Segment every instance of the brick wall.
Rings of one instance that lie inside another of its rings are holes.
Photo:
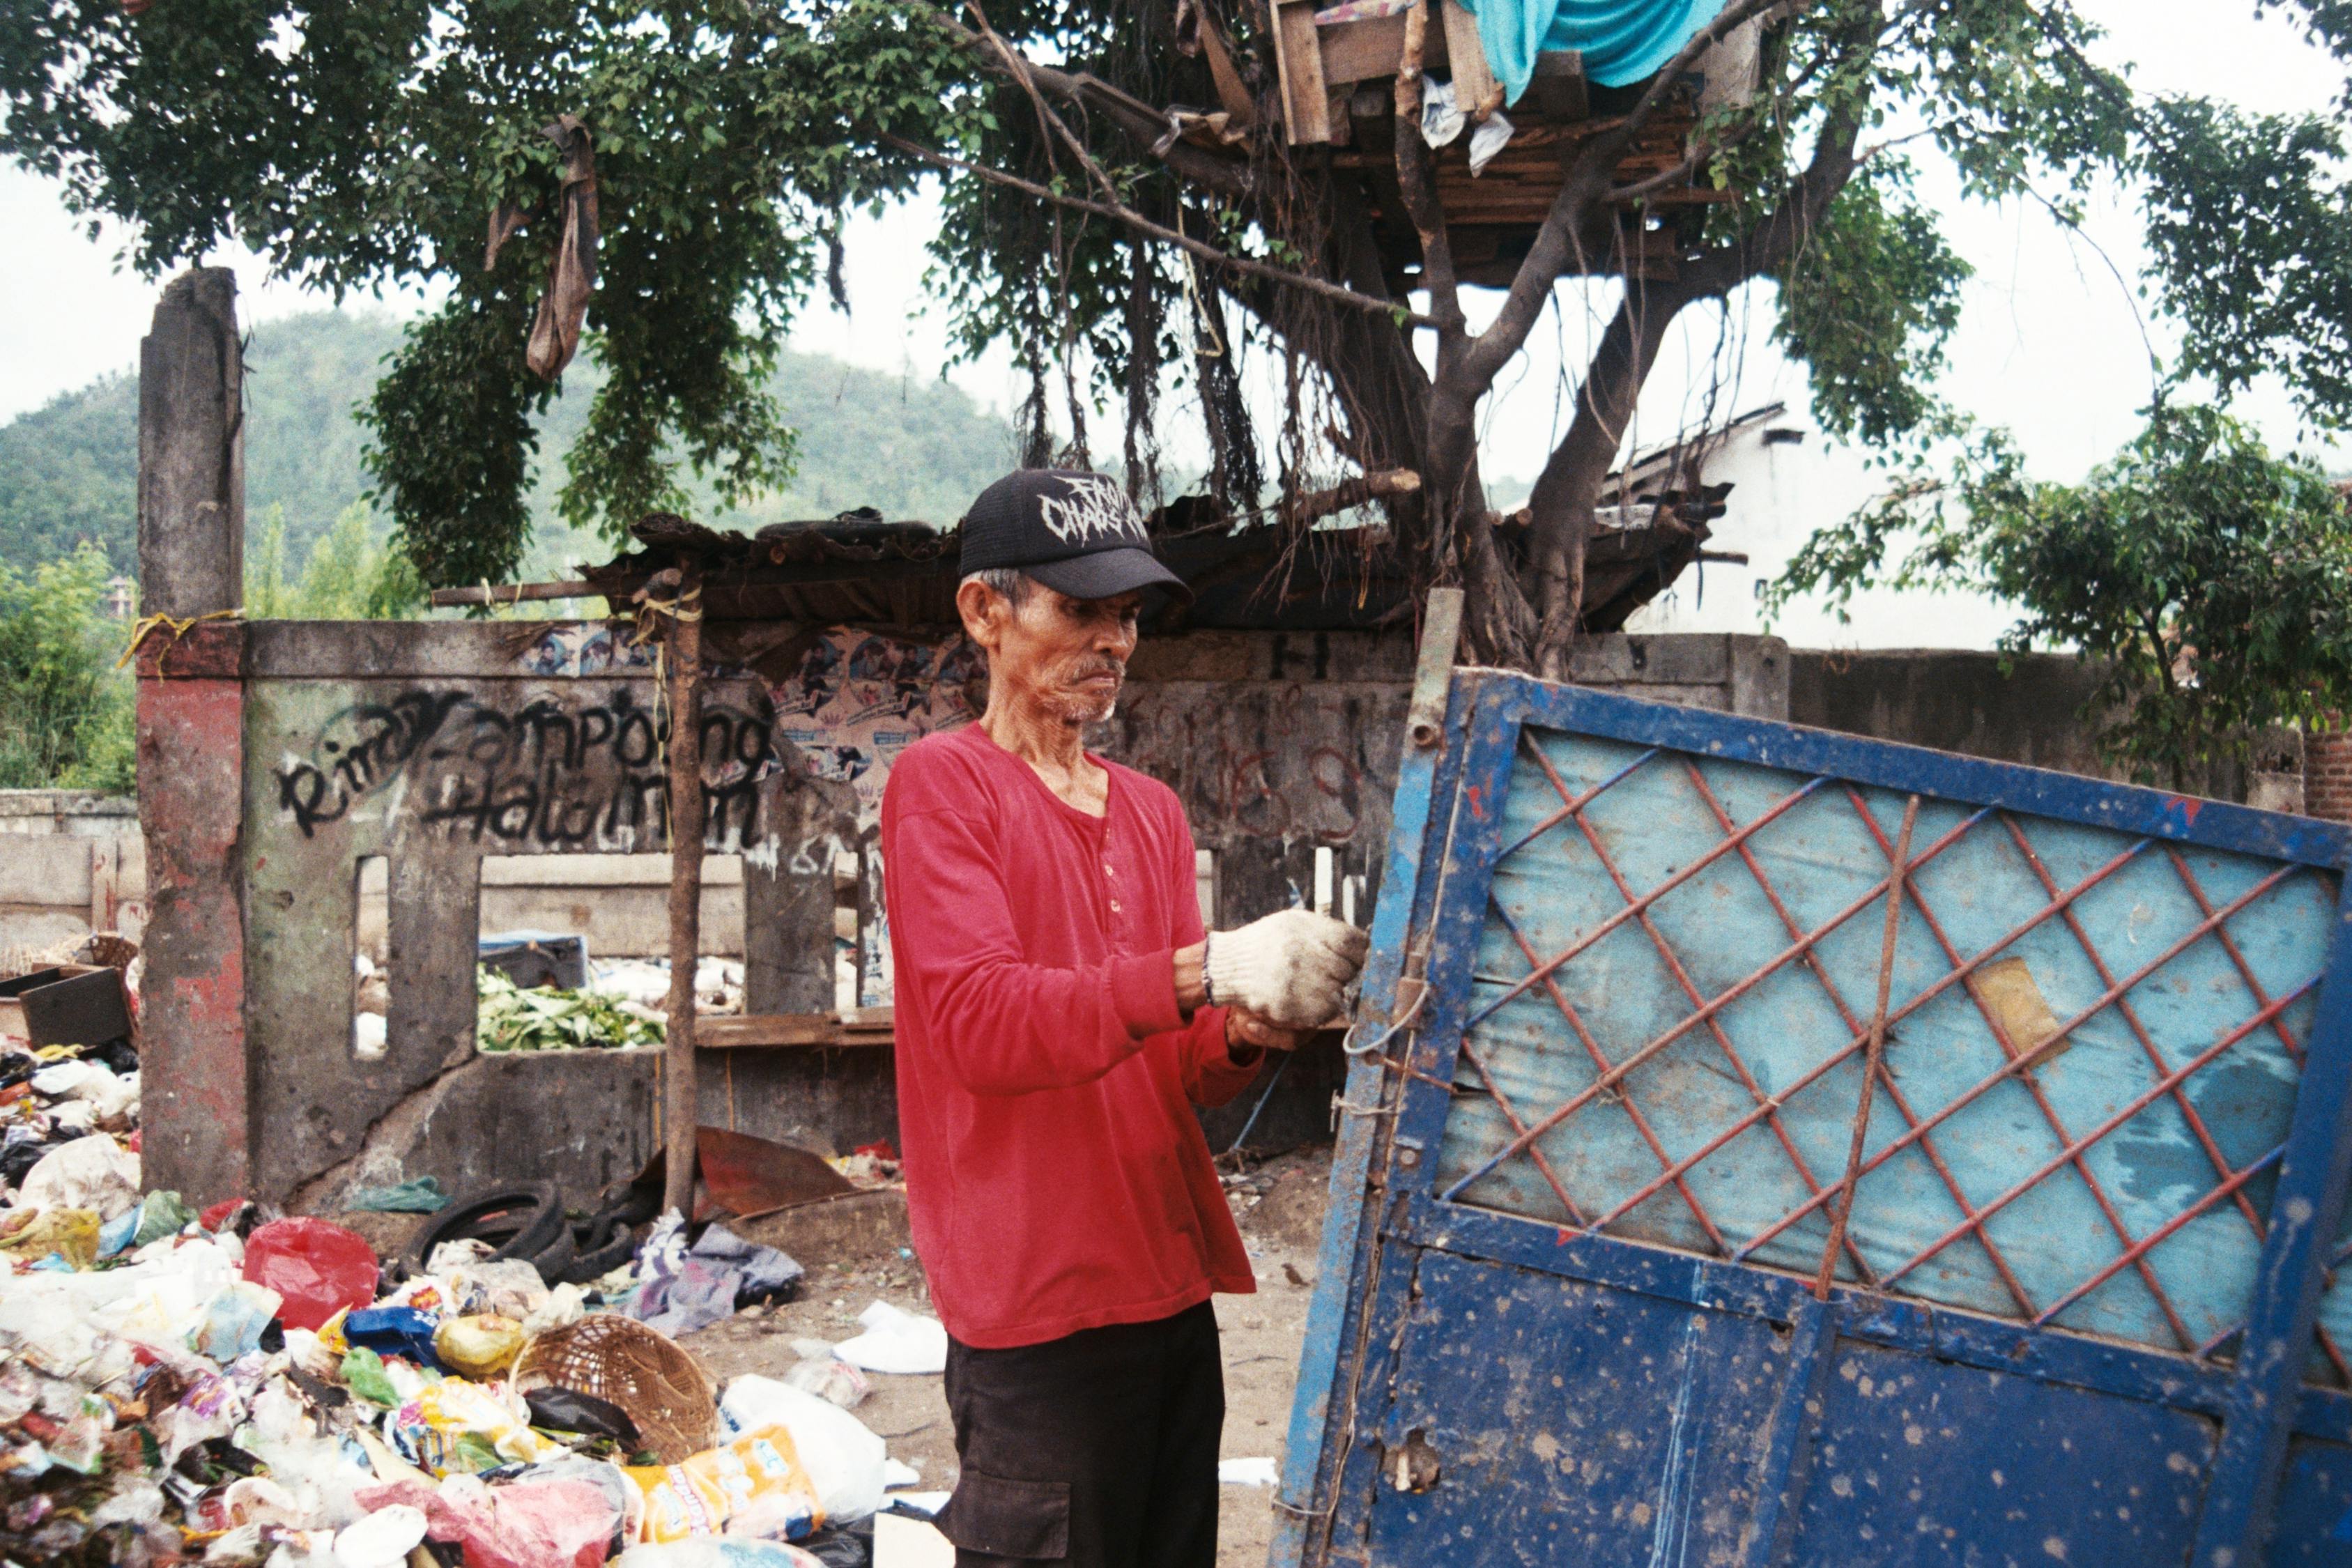
[[[2305,744],[2304,774],[2305,791],[2304,810],[2312,816],[2352,822],[2352,731],[2309,734]]]

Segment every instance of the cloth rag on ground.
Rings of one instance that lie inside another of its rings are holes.
[[[436,1213],[448,1205],[452,1197],[436,1177],[429,1174],[393,1185],[363,1187],[353,1190],[345,1200],[345,1207],[353,1210],[398,1213]]]
[[[744,1305],[787,1295],[804,1274],[801,1265],[777,1248],[751,1243],[713,1223],[691,1247],[686,1245],[683,1217],[671,1210],[656,1225],[637,1254],[643,1280],[624,1307],[626,1315],[674,1337],[726,1319]]]
[[[1506,88],[1506,102],[1516,103],[1527,89],[1538,52],[1580,50],[1588,80],[1604,87],[1626,86],[1654,74],[1722,10],[1723,0],[1461,0],[1475,15],[1490,68]]]

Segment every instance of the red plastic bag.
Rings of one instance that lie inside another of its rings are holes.
[[[366,1307],[374,1300],[379,1268],[373,1247],[357,1233],[322,1219],[299,1217],[276,1220],[256,1229],[247,1240],[242,1278],[278,1292],[284,1301],[278,1317],[286,1327],[317,1331],[339,1310]]]

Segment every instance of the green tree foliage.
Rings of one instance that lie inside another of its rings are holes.
[[[2275,366],[2318,418],[2352,419],[2340,335],[2352,310],[2345,184],[2330,127],[2136,95],[2078,0],[1733,0],[1665,78],[1610,94],[1560,164],[1562,198],[1480,279],[1510,286],[1496,310],[1465,312],[1426,147],[1378,124],[1347,160],[1287,144],[1263,6],[1225,0],[1003,0],[982,10],[906,0],[166,0],[130,16],[116,0],[26,0],[0,8],[0,152],[62,178],[79,206],[134,222],[137,265],[155,273],[232,237],[262,250],[290,276],[335,290],[422,283],[447,301],[401,349],[369,405],[376,475],[404,549],[434,583],[506,577],[523,557],[536,450],[555,389],[525,368],[525,342],[559,243],[560,160],[543,128],[568,112],[593,136],[604,233],[587,330],[606,370],[564,455],[563,518],[609,531],[701,486],[723,508],[776,485],[793,461],[789,416],[770,376],[791,318],[829,272],[843,212],[901,195],[949,161],[938,279],[966,348],[1007,342],[1034,375],[1024,455],[1044,458],[1050,391],[1082,452],[1088,393],[1125,397],[1129,482],[1147,488],[1161,369],[1192,363],[1222,501],[1253,505],[1261,461],[1229,347],[1239,337],[1275,348],[1289,373],[1276,463],[1294,489],[1323,453],[1419,469],[1424,483],[1391,521],[1412,573],[1469,584],[1474,642],[1486,657],[1556,670],[1576,629],[1592,510],[1669,322],[1767,277],[1780,281],[1778,335],[1811,369],[1816,401],[1835,427],[1880,442],[1941,427],[1934,388],[1962,273],[1932,212],[1909,195],[1909,158],[1939,160],[1977,200],[2039,199],[2071,218],[2095,179],[2135,179],[2147,191],[2152,297],[2184,330],[2179,369],[2230,388],[2254,366]],[[1536,329],[1561,274],[1601,269],[1629,243],[1663,259],[1624,281],[1519,530],[1497,531],[1477,472],[1479,409]],[[1741,200],[1706,207],[1627,194],[1621,162],[1675,95],[1674,72],[1711,73],[1738,21],[1761,24],[1759,90],[1709,113],[1681,177],[1737,190]],[[1179,135],[1169,107],[1222,103],[1200,30],[1220,34],[1250,102],[1236,142]],[[2295,0],[2324,44],[2346,38],[2339,0]],[[1256,266],[1238,272],[1170,245],[1175,232]],[[504,209],[525,225],[491,259],[487,228]],[[1412,333],[1434,331],[1429,369]]]
[[[559,155],[543,129],[568,112],[592,128],[604,218],[594,312],[609,370],[573,448],[562,508],[574,523],[629,521],[646,503],[677,500],[682,469],[705,477],[731,500],[787,473],[790,437],[767,385],[793,306],[806,289],[842,204],[905,189],[906,177],[855,150],[852,123],[943,112],[929,65],[945,52],[929,29],[887,5],[637,4],[594,0],[381,0],[319,5],[278,0],[176,0],[132,17],[112,0],[33,0],[0,12],[0,150],[64,179],[81,206],[135,218],[137,265],[155,273],[234,237],[264,251],[290,276],[338,293],[404,280],[446,288],[447,301],[402,348],[371,408],[381,479],[406,550],[435,582],[505,579],[521,557],[534,416],[555,394],[523,367],[524,341],[561,240]],[[488,263],[486,225],[503,203],[524,216],[524,231]]]
[[[1011,426],[951,384],[928,377],[881,373],[817,355],[782,354],[768,389],[797,432],[798,470],[791,479],[730,510],[709,484],[686,478],[692,514],[742,528],[874,505],[890,517],[953,521],[978,491],[1014,460]],[[360,457],[365,436],[354,415],[371,397],[381,362],[403,343],[401,324],[376,313],[319,311],[258,322],[247,349],[248,557],[262,561],[263,534],[273,508],[282,515],[283,571],[296,577],[370,485]],[[63,555],[84,539],[104,552],[115,572],[135,573],[136,378],[116,374],[0,427],[0,556],[26,566]],[[533,548],[528,569],[542,576],[569,576],[576,562],[601,558],[610,546],[596,534],[572,530],[559,513],[560,472],[539,472],[525,495]],[[548,449],[572,449],[605,377],[600,364],[583,359],[535,428]]]
[[[136,567],[137,384],[134,376],[118,374],[66,395],[0,428],[0,560],[26,564],[61,558],[84,543],[100,549],[115,573],[130,574]]]
[[[424,609],[425,587],[404,553],[390,546],[387,530],[378,525],[373,510],[365,501],[353,501],[314,542],[298,577],[289,580],[284,510],[274,504],[248,534],[245,576],[245,612],[252,619],[352,620],[408,618]]]
[[[1996,431],[1969,440],[1948,482],[1917,476],[1885,501],[1815,535],[1767,596],[1775,609],[1797,594],[1825,590],[1840,604],[1864,585],[1954,588],[1993,595],[2022,610],[2003,647],[2075,648],[2099,661],[2105,677],[2084,717],[2101,725],[2100,742],[2109,758],[2180,788],[2190,767],[2226,758],[2242,760],[2260,730],[2272,724],[2322,725],[2352,710],[2352,514],[2322,468],[2301,457],[2275,457],[2246,425],[2206,405],[2162,408],[2137,439],[2077,486],[2032,480],[2013,441]]]
[[[135,787],[131,680],[115,666],[128,628],[105,617],[101,607],[110,564],[100,551],[87,544],[26,572],[0,558],[0,788],[68,787],[127,793]]]

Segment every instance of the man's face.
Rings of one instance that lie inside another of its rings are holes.
[[[1003,697],[1053,714],[1068,723],[1099,722],[1111,717],[1136,641],[1143,595],[1139,591],[1100,600],[1077,600],[1041,585],[1032,585],[1017,607],[1004,596],[976,584],[986,596],[976,616],[967,609],[966,628],[988,653],[992,694],[1002,684]]]

